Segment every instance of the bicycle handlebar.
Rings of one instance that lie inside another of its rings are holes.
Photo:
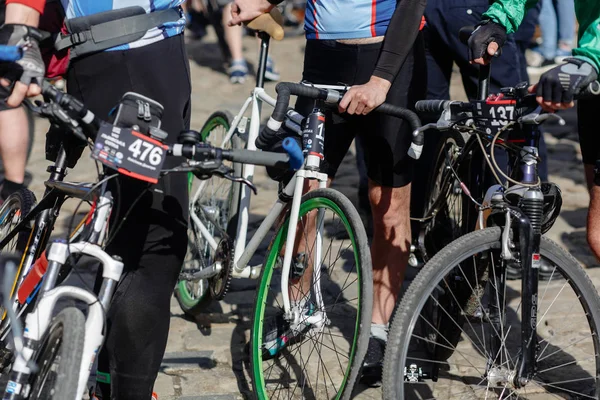
[[[179,144],[167,146],[167,153],[176,156],[181,156],[198,161],[209,161],[213,160],[218,162],[223,159],[240,163],[246,163],[264,166],[296,170],[301,168],[304,161],[302,151],[296,142],[291,143],[283,147],[287,154],[246,150],[224,150],[204,144]],[[43,107],[31,107],[40,114],[55,117],[57,113],[62,115],[61,121],[67,123],[71,120],[78,122],[69,124],[69,128],[78,136],[83,136],[83,140],[94,139],[102,121],[81,102],[72,96],[62,92],[46,81],[42,83],[42,93],[44,97],[59,106],[58,110],[52,109],[45,114]],[[82,130],[79,124],[86,129]]]
[[[275,108],[266,126],[259,135],[256,141],[257,148],[262,149],[268,149],[274,141],[278,131],[284,122],[289,105],[291,95],[322,101],[329,105],[337,105],[343,97],[344,92],[338,90],[319,88],[297,83],[282,82],[276,86],[277,98]],[[423,146],[423,140],[422,135],[417,135],[417,131],[421,128],[421,122],[417,114],[407,109],[389,104],[384,103],[375,109],[375,111],[406,120],[410,125],[413,132],[413,137],[409,155],[415,159],[419,159]]]
[[[301,149],[295,140],[290,140],[284,148],[288,154],[241,149],[231,150],[226,150],[205,144],[181,144],[169,145],[167,150],[168,154],[175,156],[182,156],[189,159],[202,162],[222,159],[243,164],[252,164],[262,166],[296,170],[303,166],[304,159]]]

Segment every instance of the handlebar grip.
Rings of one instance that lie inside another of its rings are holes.
[[[409,156],[415,160],[420,158],[423,149],[424,141],[424,133],[419,131],[422,125],[420,120],[416,113],[407,109],[384,103],[376,109],[376,111],[400,118],[404,119],[410,124],[413,134],[412,142],[408,152]]]
[[[424,100],[416,102],[415,107],[416,111],[420,113],[440,115],[447,106],[449,102],[448,100]]]
[[[463,44],[468,45],[468,42],[471,36],[475,29],[475,26],[463,26],[459,31],[459,39]]]
[[[21,47],[17,46],[0,45],[0,61],[13,62],[21,59],[23,55],[23,51]]]
[[[297,170],[301,168],[303,164],[304,160],[303,152],[299,145],[297,141],[289,137],[283,140],[282,146],[287,153],[289,157],[290,170]]]
[[[271,152],[247,150],[231,150],[222,152],[222,157],[231,161],[246,164],[250,164],[271,167],[275,167],[281,169],[289,169],[290,165],[290,157],[286,154]]]
[[[421,126],[421,122],[417,114],[414,112],[405,108],[400,107],[385,103],[376,108],[376,111],[385,114],[403,119],[409,123],[413,131],[418,130]]]

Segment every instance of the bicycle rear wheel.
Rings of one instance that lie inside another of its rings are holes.
[[[60,400],[77,398],[77,389],[85,336],[85,319],[81,311],[72,306],[63,310],[54,318],[47,331],[34,358],[39,370],[36,374],[30,377],[30,382],[32,390],[29,399],[34,400]]]
[[[240,194],[240,184],[217,177],[211,177],[206,180],[194,179],[194,174],[189,174],[189,184],[190,194],[193,188],[201,184],[205,185],[197,200],[190,198],[190,212],[196,216],[208,230],[211,235],[218,241],[228,235],[234,237],[237,226],[237,212]],[[201,313],[211,301],[207,280],[196,280],[192,281],[180,280],[176,287],[175,294],[180,306],[185,313],[193,317]],[[198,229],[192,217],[188,231],[188,250],[182,271],[187,272],[195,271],[213,265],[215,253]],[[222,144],[230,128],[232,117],[226,112],[219,111],[212,114],[204,125],[200,132],[202,141],[227,149],[243,147],[240,139],[235,133],[227,143]],[[241,175],[241,164],[229,164],[225,160],[224,164],[233,168],[236,176]]]
[[[501,228],[494,227],[468,234],[453,242],[436,255],[420,272],[403,297],[394,317],[386,350],[384,369],[384,399],[441,398],[446,399],[479,398],[597,398],[600,369],[598,332],[600,317],[600,300],[593,284],[575,259],[553,242],[542,236],[541,249],[542,261],[551,267],[556,279],[539,282],[536,331],[539,346],[536,357],[537,371],[532,380],[520,389],[513,384],[519,365],[519,358],[522,353],[520,310],[522,299],[521,282],[506,282],[504,297],[495,290],[501,283],[496,276],[506,276],[506,262],[500,258],[501,240]],[[490,316],[496,311],[503,317],[493,325]],[[491,355],[490,344],[500,343],[499,351]]]
[[[296,255],[290,270],[290,298],[292,309],[299,316],[297,324],[284,317],[281,292],[282,264],[289,221],[289,215],[277,231],[264,264],[255,302],[255,312],[250,345],[254,391],[258,399],[349,399],[367,348],[373,297],[371,260],[366,234],[358,213],[349,200],[337,191],[330,189],[317,189],[303,196],[299,214]],[[322,219],[322,247],[317,244],[317,222],[319,213]]]

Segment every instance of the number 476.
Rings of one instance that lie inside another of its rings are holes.
[[[157,165],[161,162],[162,158],[162,150],[161,148],[140,139],[138,139],[128,147],[129,150],[134,158],[145,161],[147,157],[151,165]]]

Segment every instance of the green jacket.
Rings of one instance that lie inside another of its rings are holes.
[[[575,0],[575,8],[576,14],[579,24],[578,43],[578,47],[573,50],[573,54],[578,57],[582,58],[591,63],[600,71],[600,0]],[[538,0],[496,0],[484,15],[497,23],[501,24],[506,28],[508,33],[512,33],[516,31],[523,20],[526,10],[537,3]]]

